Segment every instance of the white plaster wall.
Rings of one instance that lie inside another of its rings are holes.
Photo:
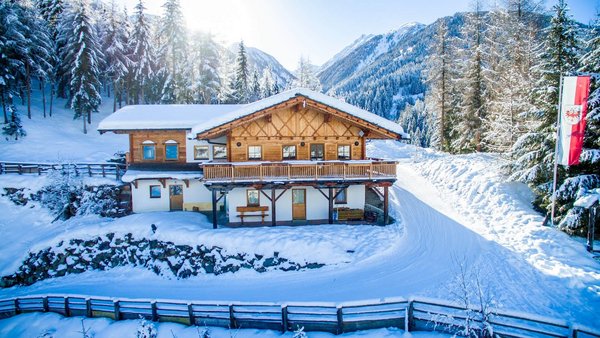
[[[307,220],[324,220],[328,219],[328,200],[317,190],[311,187],[295,187],[298,189],[306,189],[306,212]],[[241,220],[237,216],[238,212],[236,210],[236,206],[246,206],[247,202],[246,197],[246,188],[236,188],[228,193],[228,205],[230,222],[238,222]],[[348,188],[347,195],[347,204],[334,204],[334,207],[343,207],[364,209],[365,197],[365,185],[353,185]],[[292,193],[290,188],[278,199],[276,209],[277,213],[276,217],[278,221],[292,221]],[[269,207],[268,219],[270,222],[271,216],[271,203],[265,196],[261,194],[260,201],[260,205]],[[279,196],[283,190],[276,189],[276,196]],[[271,190],[264,191],[270,196]],[[250,221],[255,221],[258,219],[254,218]],[[323,190],[327,195],[327,190]]]
[[[186,139],[186,161],[189,163],[198,163],[205,162],[213,160],[213,144],[212,144],[205,140],[190,139]],[[194,145],[209,145],[209,160],[194,160]],[[219,143],[220,145],[225,144],[227,140],[226,136],[222,136],[222,137],[211,139],[210,142]]]
[[[208,202],[212,202],[212,194],[201,181],[197,180],[190,180],[189,188],[186,188],[185,184],[182,182],[184,190],[183,193],[183,203]]]
[[[132,183],[131,188],[133,207],[133,212],[137,213],[155,211],[170,211],[168,183],[164,189],[158,180],[139,180],[136,188]],[[161,189],[161,198],[150,198],[150,185],[159,185]]]

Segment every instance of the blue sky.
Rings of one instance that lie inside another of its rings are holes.
[[[300,56],[309,57],[314,64],[320,65],[363,34],[377,34],[396,29],[405,23],[414,22],[430,24],[438,18],[469,10],[471,0],[299,0],[180,0],[188,26],[193,30],[211,31],[219,40],[229,43],[238,42],[243,38],[247,45],[259,48],[277,58],[287,68],[293,71]],[[575,19],[584,23],[589,23],[600,8],[600,0],[566,0]],[[163,0],[144,0],[149,13],[161,15]],[[124,0],[128,5],[131,13],[133,6],[139,0]],[[545,8],[550,8],[558,0],[547,0]]]

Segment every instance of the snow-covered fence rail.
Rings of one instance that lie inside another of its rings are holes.
[[[450,333],[457,333],[463,330],[468,320],[473,327],[479,327],[483,324],[491,326],[495,334],[504,337],[591,337],[600,338],[600,332],[561,320],[522,313],[492,310],[486,323],[482,323],[480,312],[475,309],[466,309],[454,303],[438,300],[419,298],[407,300],[402,299],[371,300],[358,302],[330,303],[298,302],[294,303],[198,302],[189,302],[173,300],[121,299],[75,295],[45,295],[20,297],[0,300],[0,319],[23,313],[36,312],[53,312],[68,316],[105,317],[117,320],[144,318],[155,321],[177,322],[182,324],[236,328],[248,328],[290,331],[302,327],[307,331],[323,331],[337,333],[391,327],[403,328],[408,331],[442,331]]]
[[[126,168],[126,164],[114,163],[66,163],[62,164],[44,163],[18,162],[8,162],[0,161],[0,174],[33,174],[42,175],[54,170],[59,171],[73,173],[79,175],[91,176],[114,177],[118,180],[124,173]]]

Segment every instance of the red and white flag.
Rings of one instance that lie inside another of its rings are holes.
[[[587,102],[589,92],[590,76],[574,76],[572,77],[563,77],[563,83],[561,105],[559,112],[560,129],[558,142],[558,163],[566,166],[577,165],[581,154],[586,124]]]

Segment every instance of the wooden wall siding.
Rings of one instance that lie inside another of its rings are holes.
[[[262,145],[262,160],[269,161],[282,161],[282,146],[287,145],[296,145],[297,160],[310,160],[310,143],[316,143],[325,144],[325,160],[337,160],[337,145],[351,145],[351,156],[353,160],[363,159],[362,151],[363,137],[359,136],[361,129],[355,125],[312,108],[299,109],[295,106],[283,108],[264,117],[233,128],[230,134],[230,161],[247,161],[247,150],[249,145]],[[354,146],[357,141],[359,146]],[[301,146],[302,141],[306,144]]]
[[[139,131],[130,131],[130,151],[132,163],[160,163],[164,162],[173,163],[186,163],[186,130],[141,130]],[[178,142],[178,160],[174,161],[165,159],[165,141],[172,140]],[[155,160],[143,160],[143,144],[142,143],[147,140],[155,142],[156,149]]]

